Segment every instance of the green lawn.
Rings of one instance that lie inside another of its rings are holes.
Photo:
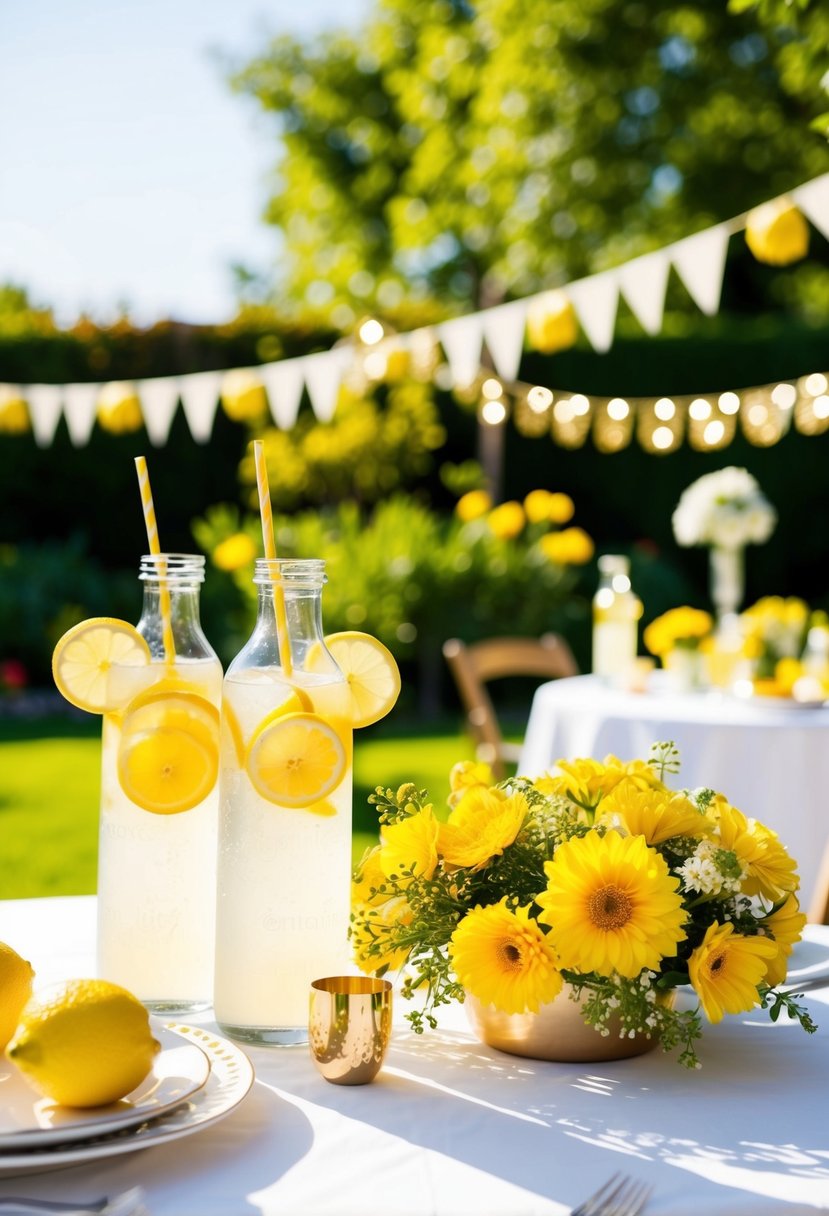
[[[11,898],[90,893],[95,891],[96,878],[100,748],[100,720],[49,719],[33,723],[0,720],[0,898]],[[472,756],[472,746],[451,718],[432,727],[393,722],[355,734],[353,854],[356,860],[376,838],[374,812],[365,800],[377,785],[394,787],[408,780],[430,790],[437,809],[444,805],[448,789],[448,773],[454,761]]]

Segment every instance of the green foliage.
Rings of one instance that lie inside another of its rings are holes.
[[[314,315],[344,329],[369,308],[393,316],[415,307],[443,315],[453,304],[482,304],[521,295],[616,263],[733,215],[827,169],[826,147],[807,127],[806,114],[819,106],[819,84],[805,58],[804,42],[773,25],[760,35],[754,14],[729,12],[722,1],[632,3],[628,0],[548,0],[543,6],[510,0],[375,0],[363,28],[354,34],[325,35],[306,44],[280,37],[236,75],[235,84],[278,118],[282,152],[266,218],[285,234],[277,286],[279,295],[296,313]],[[826,7],[816,3],[802,15],[810,45],[819,43]]]

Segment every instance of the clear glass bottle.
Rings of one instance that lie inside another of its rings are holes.
[[[592,668],[594,673],[611,682],[623,681],[631,675],[636,660],[638,623],[643,611],[642,603],[632,590],[629,559],[621,555],[603,555],[598,560],[600,580],[593,602],[593,647]]]
[[[247,1042],[286,1045],[308,1042],[309,983],[314,979],[351,970],[349,945],[352,771],[352,732],[348,710],[348,684],[322,640],[321,592],[325,579],[322,560],[257,560],[254,581],[258,588],[258,618],[251,638],[227,670],[223,691],[222,744],[215,991],[214,1005],[217,1022],[227,1034]],[[281,648],[277,620],[282,620],[283,640]]]
[[[98,877],[98,974],[129,989],[154,1011],[175,1013],[203,1009],[210,1006],[212,987],[218,799],[219,720],[222,668],[200,625],[199,602],[205,559],[197,554],[142,556],[139,575],[144,587],[143,611],[137,627],[149,645],[151,661],[148,665],[111,667],[110,680],[120,711],[104,715]]]

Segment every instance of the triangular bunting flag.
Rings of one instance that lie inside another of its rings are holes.
[[[618,283],[615,271],[595,275],[568,285],[564,290],[574,306],[581,326],[595,350],[605,352],[612,346],[618,299]]]
[[[809,182],[791,192],[799,207],[806,216],[823,235],[829,238],[829,173],[824,175]]]
[[[695,303],[707,315],[715,315],[719,309],[723,278],[730,234],[728,224],[720,224],[678,242],[669,248],[670,259]]]
[[[483,334],[496,371],[506,380],[517,380],[522,355],[528,303],[522,299],[490,309],[483,314]]]
[[[83,446],[88,442],[95,419],[97,399],[102,385],[95,383],[66,384],[64,391],[64,412],[72,444],[77,447]]]
[[[46,447],[51,444],[60,417],[63,400],[63,390],[61,386],[36,384],[29,386],[25,393],[31,419],[33,432],[38,446]]]
[[[154,446],[161,446],[166,442],[179,399],[179,379],[174,377],[149,379],[139,382],[137,387],[142,409],[145,426],[149,437]]]
[[[670,265],[667,250],[659,250],[631,260],[618,269],[619,283],[627,301],[638,320],[648,334],[657,334],[661,328],[664,310],[665,295]]]
[[[184,376],[180,378],[179,389],[183,409],[192,435],[196,442],[205,443],[210,438],[221,391],[222,372],[204,372]]]
[[[257,369],[266,389],[271,413],[277,426],[284,430],[292,429],[296,421],[303,389],[305,359],[297,358],[264,365]]]
[[[437,328],[437,335],[444,350],[455,386],[463,387],[470,385],[476,378],[480,370],[484,317],[480,312],[441,323]]]
[[[324,423],[330,421],[336,409],[341,380],[348,360],[352,357],[351,352],[342,347],[338,347],[327,352],[306,357],[302,360],[304,377],[313,411],[318,420]]]

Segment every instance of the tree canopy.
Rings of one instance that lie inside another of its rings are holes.
[[[747,209],[829,168],[829,150],[808,122],[822,108],[820,83],[793,51],[797,37],[771,20],[762,28],[755,12],[730,12],[721,0],[544,0],[544,4],[508,0],[376,0],[362,28],[301,41],[280,36],[235,75],[236,86],[277,117],[279,141],[275,183],[265,217],[284,234],[273,288],[280,303],[345,329],[367,310],[411,320],[529,293],[620,262]]]

